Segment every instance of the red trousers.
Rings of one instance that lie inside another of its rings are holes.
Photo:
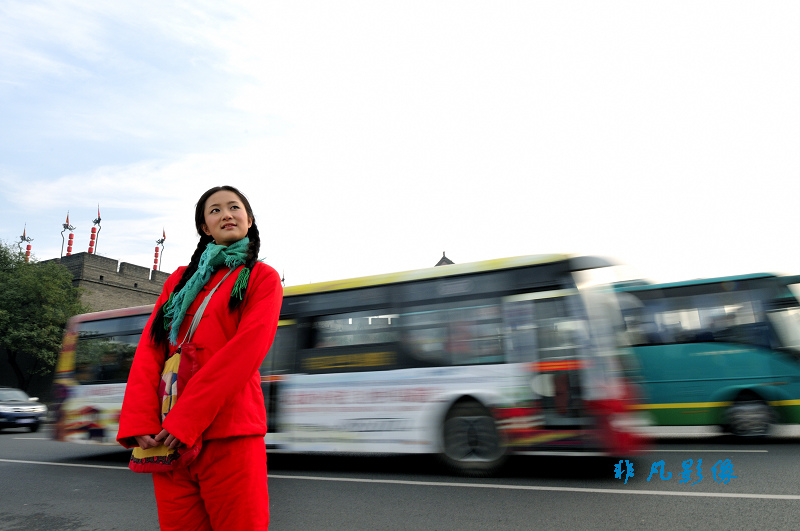
[[[263,436],[249,436],[204,441],[201,451],[195,460],[185,468],[166,473],[154,473],[153,478],[160,526],[161,530],[199,531],[203,530],[230,531],[268,530],[269,520],[269,502],[267,484],[266,450]]]

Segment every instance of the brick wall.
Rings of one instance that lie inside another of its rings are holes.
[[[120,263],[114,259],[82,252],[50,261],[60,263],[72,273],[74,286],[83,288],[82,302],[90,307],[94,311],[100,311],[155,303],[169,274],[124,262]]]

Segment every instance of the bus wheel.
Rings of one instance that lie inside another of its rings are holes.
[[[742,437],[763,437],[767,434],[771,425],[775,423],[775,418],[771,409],[764,401],[753,399],[738,400],[726,411],[727,430],[734,435]]]
[[[452,468],[461,474],[482,476],[489,474],[497,470],[503,463],[505,459],[505,448],[497,429],[495,420],[487,409],[479,403],[472,401],[464,401],[455,404],[448,413],[445,419],[443,427],[443,460]]]

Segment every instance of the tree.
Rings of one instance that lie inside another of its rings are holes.
[[[38,263],[34,258],[26,263],[24,254],[5,242],[0,241],[0,350],[4,351],[8,362],[17,379],[17,387],[27,390],[33,375],[47,376],[52,373],[59,353],[65,325],[68,319],[74,315],[90,311],[80,303],[80,290],[72,286],[72,274],[63,266],[55,262]]]

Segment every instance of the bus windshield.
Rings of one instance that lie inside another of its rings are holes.
[[[89,320],[77,323],[77,342],[75,350],[75,380],[81,384],[115,383],[126,382],[136,348],[149,315],[136,315],[98,320]]]
[[[800,356],[800,307],[797,296],[800,291],[800,284],[796,283],[797,277],[785,277],[786,290],[767,304],[766,314],[775,332],[780,346],[793,351]]]

